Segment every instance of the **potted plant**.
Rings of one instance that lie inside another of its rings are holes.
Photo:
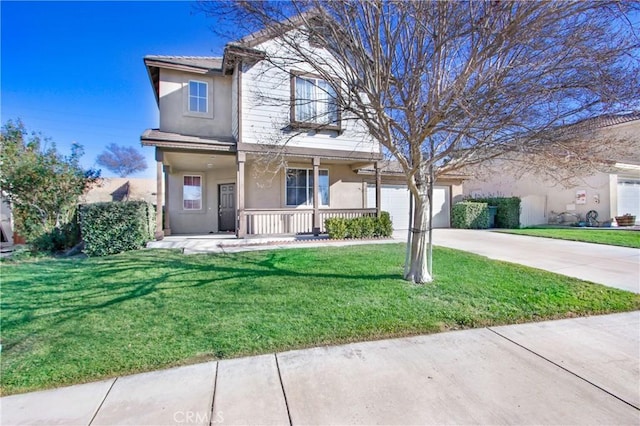
[[[625,215],[621,216],[616,216],[615,218],[618,225],[619,226],[631,226],[635,225],[636,216],[626,213]]]

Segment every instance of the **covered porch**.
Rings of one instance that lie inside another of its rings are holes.
[[[375,161],[366,162],[345,158],[332,158],[289,155],[276,167],[264,167],[264,160],[259,153],[211,150],[194,152],[173,147],[156,147],[158,190],[158,205],[164,205],[164,211],[158,210],[157,233],[158,238],[173,235],[206,235],[226,237],[249,238],[272,236],[320,235],[326,232],[324,224],[326,219],[334,217],[351,218],[380,215],[379,190],[375,201],[367,198],[367,180],[356,173],[359,168],[367,166],[376,169],[375,180],[380,182],[380,173]]]
[[[240,152],[237,155],[238,172],[237,179],[238,194],[237,203],[238,226],[237,233],[239,238],[251,236],[320,234],[325,233],[325,220],[333,217],[354,218],[365,216],[375,216],[380,214],[380,196],[375,202],[375,208],[368,207],[366,183],[356,172],[361,166],[377,164],[341,158],[323,158],[319,156],[306,157],[298,155],[286,156],[271,173],[264,165],[261,154]],[[376,180],[380,180],[380,169],[376,167]]]

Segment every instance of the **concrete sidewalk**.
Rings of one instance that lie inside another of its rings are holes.
[[[0,398],[2,425],[25,424],[114,425],[225,424],[615,424],[637,425],[640,421],[640,312],[452,332],[414,337],[318,348],[199,364],[40,392]]]

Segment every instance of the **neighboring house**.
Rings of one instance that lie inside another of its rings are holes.
[[[157,184],[155,179],[131,178],[101,178],[98,183],[91,188],[86,194],[81,197],[81,203],[89,203],[119,201],[146,201],[153,204],[157,204]]]
[[[157,184],[155,179],[128,178],[101,178],[87,193],[80,197],[79,203],[86,204],[100,202],[123,201],[146,201],[153,204],[157,203]],[[10,205],[4,196],[0,198],[0,241],[1,245],[11,245],[14,241],[14,236],[13,227],[11,209]],[[19,243],[24,241],[20,239]]]
[[[276,36],[260,32],[226,46],[224,57],[145,56],[144,60],[159,109],[159,129],[147,129],[140,138],[143,145],[155,147],[159,179],[164,179],[164,235],[234,232],[240,237],[251,235],[313,233],[324,232],[324,220],[332,216],[353,217],[378,214],[381,210],[391,210],[396,227],[407,227],[408,210],[394,209],[395,202],[385,202],[401,184],[395,172],[383,171],[381,147],[369,136],[363,124],[337,110],[335,102],[335,83],[318,78],[305,63],[273,65],[264,59],[264,52],[283,49]],[[446,206],[439,223],[448,227],[450,198],[461,189],[451,190],[451,184],[460,185],[459,179],[440,183]],[[409,205],[406,187],[400,186],[403,206]]]
[[[9,245],[13,244],[13,229],[11,209],[9,203],[5,197],[0,195],[0,246]]]
[[[579,185],[568,188],[536,175],[527,175],[515,178],[502,170],[495,170],[490,178],[468,180],[464,182],[464,196],[494,195],[517,196],[522,199],[521,215],[520,220],[522,226],[544,224],[555,221],[555,213],[566,212],[579,215],[583,220],[589,211],[594,210],[598,213],[598,221],[603,222],[628,213],[636,216],[636,223],[640,225],[640,111],[623,115],[600,117],[593,120],[595,131],[605,139],[607,135],[615,135],[630,139],[632,146],[625,158],[613,158],[610,173],[599,172],[591,174],[581,179]],[[571,220],[576,220],[572,215],[566,215]]]

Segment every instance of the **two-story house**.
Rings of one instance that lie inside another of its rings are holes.
[[[164,235],[234,232],[239,236],[273,234],[317,233],[324,231],[324,220],[332,216],[353,217],[378,214],[383,206],[384,191],[397,191],[398,185],[382,186],[382,156],[379,144],[370,137],[363,124],[341,113],[336,106],[335,90],[339,90],[339,83],[324,80],[303,63],[274,64],[273,59],[265,61],[265,53],[280,49],[277,34],[258,33],[226,46],[223,57],[146,56],[144,60],[160,112],[159,129],[146,130],[141,137],[142,145],[155,147],[159,179],[164,179]],[[449,206],[452,194],[450,187],[443,186],[443,205]],[[448,226],[448,209],[444,214],[443,226]],[[400,211],[395,216],[408,216],[408,212]],[[404,199],[408,197],[406,190],[401,190]],[[158,192],[158,205],[162,205],[161,196]]]

